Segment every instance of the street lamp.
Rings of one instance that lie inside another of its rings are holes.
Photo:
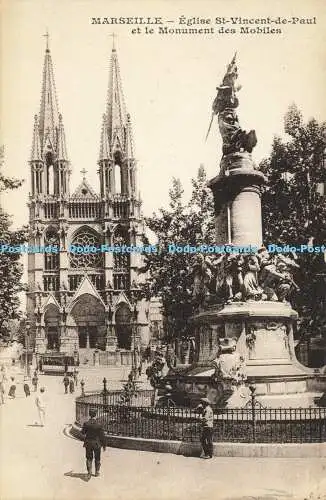
[[[29,348],[30,332],[30,328],[31,328],[29,320],[26,320],[25,325],[25,377],[28,378],[30,377],[30,370],[28,358],[29,354]]]
[[[132,366],[133,370],[136,370],[137,369],[136,362],[136,333],[138,313],[136,306],[136,304],[135,303],[132,314],[133,324],[133,349]]]

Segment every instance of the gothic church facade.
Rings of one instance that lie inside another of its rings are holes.
[[[86,353],[93,349],[109,352],[129,352],[137,345],[149,343],[150,304],[140,297],[139,282],[145,278],[138,272],[142,264],[142,255],[138,253],[113,253],[77,254],[68,251],[70,245],[86,246],[141,245],[144,228],[140,197],[136,190],[136,177],[137,173],[130,117],[126,110],[116,49],[112,48],[109,84],[106,111],[103,118],[98,165],[100,192],[96,193],[86,178],[84,168],[82,181],[74,192],[70,191],[70,165],[68,158],[63,120],[58,107],[51,53],[47,42],[44,62],[41,101],[39,114],[35,116],[30,168],[31,172],[31,192],[29,198],[30,245],[40,246],[57,245],[60,249],[59,253],[32,253],[28,255],[28,274],[27,313],[32,326],[36,352],[59,351],[65,353]]]

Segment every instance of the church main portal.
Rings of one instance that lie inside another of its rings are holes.
[[[106,338],[105,315],[105,309],[98,299],[88,294],[81,296],[71,310],[71,316],[76,326],[75,326],[78,337],[79,348],[96,348],[105,349]]]

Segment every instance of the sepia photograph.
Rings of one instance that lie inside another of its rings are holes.
[[[326,10],[323,0],[230,0],[0,0],[1,43],[0,124],[0,500],[326,500]]]

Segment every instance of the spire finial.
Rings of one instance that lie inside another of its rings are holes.
[[[84,167],[80,172],[83,176],[83,180],[85,180],[87,171]]]
[[[115,38],[118,36],[114,33],[112,33],[108,35],[111,36],[113,40],[112,45],[112,52],[115,52],[116,51],[115,44]]]
[[[48,27],[46,30],[46,33],[42,36],[46,37],[46,52],[49,52],[49,36]]]

